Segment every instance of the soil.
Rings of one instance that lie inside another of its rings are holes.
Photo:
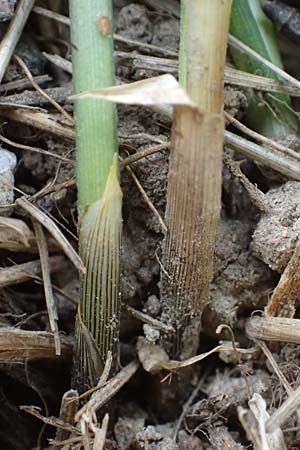
[[[269,412],[278,407],[285,397],[280,381],[262,355],[246,356],[223,352],[213,355],[189,368],[189,380],[179,398],[172,391],[176,374],[151,375],[140,369],[110,403],[110,423],[104,449],[133,450],[211,450],[252,448],[238,418],[238,408],[245,407],[254,392],[264,397]],[[224,166],[223,177],[222,209],[215,254],[214,276],[210,287],[208,304],[203,314],[199,354],[211,350],[222,339],[231,340],[232,334],[241,347],[253,347],[244,332],[245,321],[257,310],[262,311],[292,255],[300,236],[300,183],[279,177],[252,161],[244,159],[240,165],[250,181],[264,191],[269,213],[262,213],[254,206],[240,181]],[[75,173],[75,141],[6,118],[1,102],[7,96],[16,95],[10,102],[41,108],[54,117],[55,109],[30,88],[3,92],[0,101],[2,133],[8,140],[0,150],[0,165],[4,159],[4,169],[0,168],[0,216],[22,219],[32,229],[31,221],[19,207],[10,206],[15,199],[25,194],[30,195],[36,206],[53,218],[72,245],[77,247],[76,186],[72,181]],[[0,447],[7,450],[54,449],[48,440],[54,438],[56,429],[21,409],[22,404],[37,406],[44,417],[58,417],[62,395],[71,388],[72,358],[30,361],[8,360],[0,359]],[[163,238],[159,221],[141,194],[129,172],[123,169],[121,175],[123,197],[123,234],[121,264],[121,302],[160,320],[161,308],[159,295],[161,262],[160,257]],[[70,58],[69,28],[32,13],[15,52],[23,59],[33,75],[50,75],[53,79],[42,85],[43,89],[62,88],[63,93],[70,92],[71,75],[49,63],[42,52],[50,48],[62,57]],[[179,19],[149,1],[114,0],[115,32],[126,38],[177,52],[179,44]],[[1,288],[0,326],[35,331],[50,331],[43,287],[39,278]],[[171,121],[151,109],[129,106],[118,106],[118,129],[121,158],[140,152],[154,145],[170,141]],[[133,163],[131,167],[156,210],[163,217],[165,212],[169,150],[163,150]],[[63,269],[51,275],[58,309],[60,334],[73,338],[77,303],[79,299],[79,278],[71,263],[66,261]],[[120,365],[125,365],[135,356],[138,337],[144,335],[150,344],[160,348],[163,331],[134,317],[124,307],[122,311],[120,337],[121,341]],[[275,360],[290,384],[296,387],[299,383],[299,345],[285,344],[276,349]],[[250,90],[226,85],[224,94],[225,110],[242,121]],[[39,259],[36,245],[27,251],[8,248],[1,238],[0,247],[1,268]],[[119,60],[116,69],[117,77],[128,82],[150,77],[159,73],[152,68],[136,69],[127,61]],[[115,41],[116,50],[159,56],[153,48],[132,48],[132,44]],[[13,60],[7,70],[3,83],[20,81],[25,76]],[[285,435],[288,448],[300,448],[300,437],[297,427]],[[41,153],[19,148],[13,142],[47,150],[72,161],[61,160]],[[46,0],[38,3],[50,9],[56,7],[61,14],[67,14],[67,0],[52,5]],[[49,239],[50,255],[59,253],[59,248]],[[164,400],[160,382],[162,378],[169,393]],[[293,417],[284,426],[291,429],[299,423]],[[69,112],[72,108],[63,95],[60,102]],[[215,330],[222,324],[228,326],[218,335]],[[6,29],[8,21],[0,24],[2,36]],[[240,160],[240,156],[228,150],[233,159]],[[81,448],[71,444],[64,449]],[[66,120],[59,116],[59,124]]]

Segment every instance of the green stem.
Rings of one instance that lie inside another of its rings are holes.
[[[112,103],[91,99],[80,99],[75,102],[76,132],[77,166],[78,206],[80,212],[85,206],[97,200],[102,195],[114,154],[117,150],[116,119],[116,106]],[[108,36],[101,33],[99,26],[99,18],[107,18],[111,24],[112,16],[112,0],[70,0],[71,38],[72,44],[73,82],[75,94],[88,90],[111,86],[115,84],[113,52],[113,40],[112,31]]]
[[[116,109],[114,104],[89,98],[80,98],[75,101],[77,174],[79,225],[79,251],[86,268],[86,273],[81,280],[81,294],[80,305],[76,327],[76,341],[74,355],[74,383],[81,388],[85,385],[95,385],[98,381],[103,369],[108,353],[112,352],[114,361],[117,362],[118,346],[120,299],[119,294],[119,262],[121,230],[121,211],[122,197],[118,176]],[[112,24],[112,0],[70,0],[70,8],[72,51],[73,79],[75,93],[107,87],[114,85],[114,70]]]
[[[186,32],[186,0],[181,0],[181,4],[180,25],[180,38],[179,55],[179,59],[180,63],[179,66],[179,79],[180,85],[184,88],[186,88],[186,53],[185,48],[186,44],[185,40]]]

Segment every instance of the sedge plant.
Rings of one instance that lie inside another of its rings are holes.
[[[274,28],[272,22],[267,18],[262,9],[262,0],[233,0],[230,28],[231,34],[269,61],[282,69],[282,63],[277,44]],[[246,120],[250,127],[262,134],[268,137],[276,140],[284,137],[289,134],[297,133],[299,126],[298,118],[292,109],[290,97],[284,94],[264,93],[254,93],[248,97],[248,107],[246,113]],[[261,62],[231,46],[230,51],[233,61],[237,69],[274,79],[280,80],[279,76]]]
[[[223,105],[223,80],[231,6],[231,0],[181,0],[180,70],[180,82],[197,107],[177,106],[174,111],[168,181],[166,220],[168,231],[163,244],[161,294],[165,315],[176,330],[175,339],[169,339],[169,351],[172,356],[185,358],[193,355],[197,352],[202,313],[207,303],[209,284],[212,278],[215,241],[221,206],[222,161],[224,122],[222,111]]]
[[[117,361],[118,347],[120,299],[119,292],[119,262],[121,231],[121,210],[122,196],[118,175],[118,155],[116,117],[116,108],[114,104],[89,98],[80,98],[75,101],[77,169],[79,253],[86,268],[86,274],[81,277],[80,296],[76,327],[76,339],[74,355],[74,382],[78,387],[93,386],[98,382],[109,351],[113,356],[113,362]],[[70,0],[70,7],[73,77],[73,84],[75,93],[114,85],[115,77],[114,73],[112,19],[112,0]]]

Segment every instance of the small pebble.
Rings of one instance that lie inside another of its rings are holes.
[[[156,295],[150,295],[144,306],[144,311],[154,317],[157,317],[159,314],[161,310],[161,307],[160,302]]]
[[[143,327],[144,334],[148,342],[153,343],[155,343],[160,337],[160,331],[147,324],[144,324]]]

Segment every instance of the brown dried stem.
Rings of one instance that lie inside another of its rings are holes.
[[[60,410],[59,419],[62,423],[66,423],[72,426],[75,424],[75,415],[77,412],[79,402],[78,397],[78,392],[74,390],[70,390],[64,393],[62,398]],[[63,429],[61,428],[57,428],[55,439],[57,441],[62,441],[66,439],[70,436],[70,430]]]
[[[55,353],[55,346],[53,334],[48,332],[34,331],[28,331],[11,328],[4,328],[0,328],[0,363],[24,363],[28,361],[48,359],[54,359],[59,357]],[[72,341],[62,336],[61,343],[62,356],[66,357],[70,357],[72,352]]]
[[[247,335],[250,339],[257,340],[272,341],[286,343],[291,343],[300,344],[300,320],[282,317],[259,317],[255,316],[250,318],[247,322],[245,327]]]
[[[58,315],[51,282],[50,271],[50,265],[49,258],[48,247],[45,235],[42,227],[38,221],[32,220],[33,226],[36,236],[40,257],[43,280],[44,290],[50,326],[51,331],[53,332],[55,344],[56,352],[57,356],[61,354],[61,347],[59,335],[58,322]]]
[[[39,260],[35,260],[20,264],[14,265],[10,267],[0,268],[0,288],[2,288],[29,281],[41,274],[41,265]],[[63,256],[59,255],[60,256],[53,256],[49,258],[50,267],[51,273],[61,271],[66,269],[66,260]]]
[[[181,106],[175,107],[171,147],[167,197],[166,220],[168,230],[163,249],[162,297],[165,311],[177,331],[172,351],[173,355],[181,351],[186,356],[196,354],[202,313],[207,302],[208,286],[212,276],[212,266],[217,226],[219,218],[221,199],[222,149],[223,144],[224,120],[222,113],[223,97],[223,80],[231,0],[227,0],[221,3],[217,0],[187,0],[183,6],[180,60],[180,79],[193,101],[204,109]],[[181,348],[185,340],[182,336],[183,330],[193,338],[187,340],[186,350]]]
[[[0,84],[3,77],[11,57],[17,44],[27,20],[27,19],[34,4],[35,0],[20,0],[14,16],[4,36],[1,41],[0,46]]]

